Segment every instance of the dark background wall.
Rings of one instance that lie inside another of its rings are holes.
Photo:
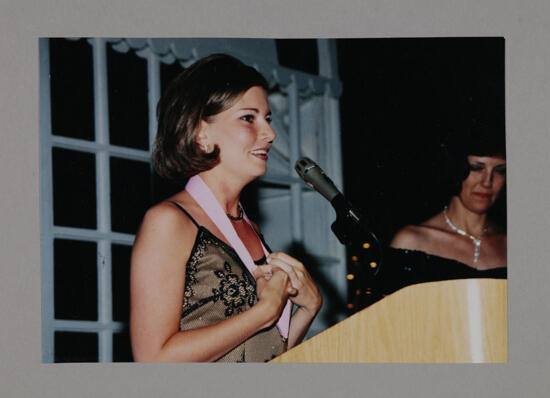
[[[480,134],[504,136],[504,38],[420,38],[415,39],[363,39],[338,41],[339,70],[343,85],[341,109],[345,195],[367,214],[375,231],[384,242],[388,242],[397,229],[407,224],[417,223],[440,211],[450,196],[444,184],[448,166],[445,151],[451,139],[461,140],[471,128],[473,121],[484,126]],[[500,219],[506,214],[501,210]]]

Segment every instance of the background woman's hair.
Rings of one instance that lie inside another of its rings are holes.
[[[201,120],[211,121],[214,116],[228,109],[251,87],[260,86],[267,91],[268,84],[265,78],[256,70],[231,56],[223,54],[214,54],[197,61],[178,75],[169,85],[159,101],[157,108],[158,127],[153,152],[153,165],[159,176],[171,181],[181,181],[191,176],[210,169],[219,162],[219,150],[217,146],[210,152],[203,152],[196,141],[196,132]]]
[[[452,193],[457,195],[460,191],[462,182],[469,176],[469,165],[467,159],[468,155],[506,158],[505,142],[504,111],[497,106],[490,107],[485,106],[482,112],[475,110],[471,111],[471,116],[464,122],[455,125],[452,132],[448,136],[443,144],[451,171],[451,181],[458,190]]]
[[[442,186],[447,186],[448,198],[461,193],[462,183],[468,176],[470,172],[470,166],[467,159],[468,155],[506,158],[506,153],[504,119],[504,108],[495,105],[490,107],[486,104],[482,112],[469,109],[471,116],[463,122],[458,122],[443,141],[441,145],[443,160],[442,174],[440,182],[443,182]],[[497,200],[489,210],[488,215],[491,221],[499,226],[502,230],[506,231],[506,188],[504,187]]]

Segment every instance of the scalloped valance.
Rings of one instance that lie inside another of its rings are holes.
[[[279,85],[284,88],[294,80],[301,96],[321,95],[328,91],[330,97],[338,98],[342,91],[341,83],[337,80],[307,73],[280,66],[277,61],[277,55],[274,39],[211,38],[105,38],[116,50],[122,52],[133,50],[139,55],[144,57],[152,52],[160,58],[161,62],[170,63],[177,61],[186,66],[207,55],[219,52],[227,53],[237,57],[246,63],[255,67],[259,72],[263,74],[272,86]]]

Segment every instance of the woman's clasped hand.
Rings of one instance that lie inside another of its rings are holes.
[[[317,313],[322,304],[322,297],[317,286],[303,264],[298,260],[282,252],[273,252],[267,258],[267,264],[258,267],[260,271],[254,275],[263,277],[263,279],[268,280],[277,274],[285,273],[288,279],[288,285],[287,290],[290,300],[301,309],[305,310],[313,316]]]

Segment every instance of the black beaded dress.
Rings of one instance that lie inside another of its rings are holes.
[[[457,279],[484,278],[507,279],[507,267],[502,267],[485,270],[478,270],[465,264],[452,259],[442,257],[415,250],[391,248],[384,248],[384,259],[378,273],[373,277],[373,281],[375,288],[373,293],[378,300],[387,295],[407,286],[420,283]]]

